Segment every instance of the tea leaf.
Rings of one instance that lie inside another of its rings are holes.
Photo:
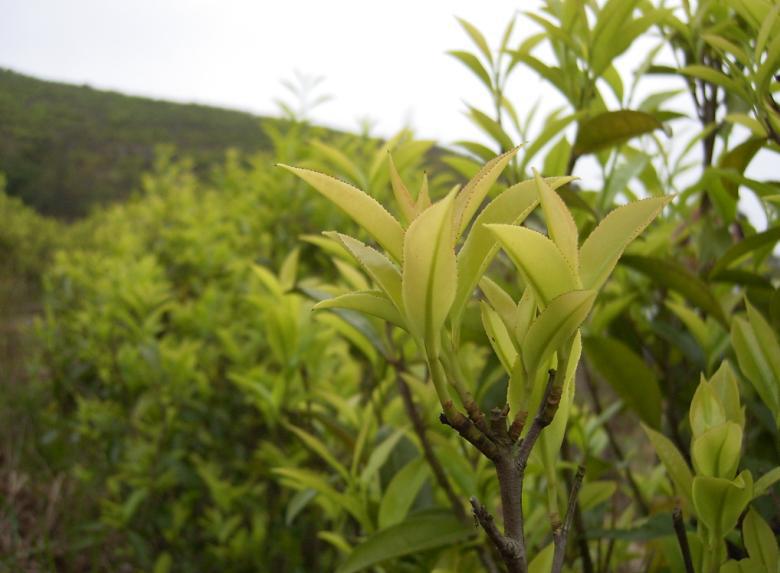
[[[652,132],[657,129],[662,129],[663,125],[652,114],[631,110],[622,110],[604,112],[581,123],[573,149],[575,154],[579,156],[591,153],[620,144],[636,136]]]
[[[742,530],[745,547],[751,559],[753,559],[764,565],[768,571],[773,572],[777,570],[779,557],[778,553],[778,544],[774,534],[771,528],[756,510],[751,508],[748,512],[743,522]]]
[[[532,324],[525,338],[522,348],[522,354],[523,362],[526,372],[531,376],[567,341],[574,335],[591,310],[597,292],[588,290],[567,292],[553,299],[547,307]]]
[[[540,233],[526,228],[503,224],[486,225],[496,236],[504,249],[518,268],[540,305],[545,307],[553,299],[562,294],[577,289],[578,281],[574,271],[554,242]]]
[[[729,248],[720,258],[710,271],[709,276],[715,278],[723,271],[755,250],[775,244],[780,240],[780,226],[775,226],[763,232],[747,237]]]
[[[414,502],[428,475],[426,463],[423,458],[416,458],[411,461],[395,474],[389,483],[385,491],[380,504],[378,516],[378,527],[383,529],[401,522],[405,517]]]
[[[280,164],[280,166],[296,175],[311,185],[320,193],[338,206],[370,234],[374,237],[377,241],[395,260],[400,261],[402,257],[404,232],[399,222],[381,205],[374,199],[359,189],[349,184],[324,174],[311,170]]]
[[[456,197],[454,211],[454,226],[456,233],[456,237],[460,235],[468,225],[490,189],[519,148],[514,148],[486,163],[473,179],[469,181]]]
[[[408,222],[413,221],[418,212],[416,208],[415,203],[410,194],[406,186],[400,176],[391,155],[388,153],[388,162],[392,189],[397,203],[404,219]]]
[[[399,312],[403,313],[402,290],[402,284],[401,275],[395,265],[383,255],[374,249],[349,236],[333,232],[326,232],[325,235],[339,242],[358,262],[389,298],[391,302],[395,305]]]
[[[652,369],[628,346],[617,339],[606,337],[586,337],[584,341],[585,356],[594,369],[607,381],[628,407],[635,411],[645,423],[654,428],[659,428],[661,416],[661,392],[658,380]]]
[[[538,198],[534,181],[528,180],[515,185],[500,194],[488,204],[476,218],[468,235],[457,256],[458,274],[458,286],[453,309],[455,313],[460,313],[485,270],[492,260],[499,247],[495,234],[489,230],[488,225],[495,223],[519,224],[530,214],[537,204]],[[572,180],[572,177],[547,178],[548,183],[554,190]]]
[[[407,328],[406,323],[398,310],[382,292],[370,291],[360,291],[344,294],[328,299],[321,301],[314,306],[312,310],[322,310],[334,308],[339,308],[353,310],[379,318],[406,330]]]
[[[403,522],[381,530],[370,536],[363,542],[356,546],[341,566],[337,569],[337,573],[355,573],[392,559],[450,545],[466,540],[474,534],[474,528],[462,523],[449,511],[438,510],[407,517]]]
[[[752,498],[753,490],[752,475],[745,469],[734,481],[722,478],[703,476],[694,477],[692,488],[693,503],[698,517],[719,539],[735,526],[740,515]]]
[[[659,458],[663,464],[679,495],[691,502],[693,477],[689,467],[682,455],[673,443],[662,434],[642,424],[642,427],[650,440]]]
[[[440,341],[440,329],[444,323],[454,300],[457,286],[457,276],[456,259],[453,242],[453,218],[454,196],[451,192],[446,198],[430,207],[416,218],[407,231],[404,243],[403,276],[403,298],[407,321],[412,332],[424,342],[428,351],[437,354]]]
[[[558,193],[552,190],[534,169],[535,181],[549,235],[558,247],[572,268],[577,269],[579,265],[578,256],[578,230],[571,213],[568,209]]]
[[[635,202],[619,207],[608,214],[585,240],[580,251],[580,276],[584,287],[598,290],[605,283],[627,246],[650,224],[672,197],[658,197]]]
[[[482,323],[491,345],[505,370],[510,373],[517,357],[517,352],[513,344],[508,330],[506,326],[502,321],[498,314],[483,301],[480,305],[482,319]]]
[[[636,255],[627,255],[622,258],[622,263],[644,274],[660,285],[680,293],[689,301],[708,313],[726,327],[728,322],[719,301],[714,295],[708,285],[697,276],[675,261],[653,257],[647,257]]]
[[[456,50],[446,52],[450,55],[454,57],[462,63],[478,77],[488,90],[492,90],[492,81],[490,75],[477,57],[469,52]]]
[[[723,424],[709,429],[694,439],[692,444],[691,455],[696,473],[700,475],[730,479],[734,478],[740,459],[743,433],[741,428],[734,422],[726,422]]]

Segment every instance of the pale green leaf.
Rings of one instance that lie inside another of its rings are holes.
[[[523,364],[527,373],[532,376],[537,372],[556,351],[574,335],[590,311],[596,296],[596,292],[591,290],[567,292],[553,299],[532,324],[524,340],[522,347]]]
[[[333,298],[328,299],[321,301],[314,306],[312,310],[322,310],[334,308],[339,308],[353,310],[379,318],[397,326],[406,329],[407,328],[404,320],[398,310],[382,292],[368,290],[342,294]]]
[[[775,572],[778,568],[778,544],[772,529],[756,510],[751,508],[743,521],[742,532],[745,545],[749,556],[753,559],[764,565],[768,571]]]
[[[388,162],[390,175],[390,179],[393,192],[401,213],[406,222],[411,222],[415,217],[417,213],[415,202],[412,198],[397,169],[391,155],[388,154]]]
[[[580,276],[584,287],[597,290],[605,283],[627,246],[650,224],[672,198],[672,196],[645,199],[622,206],[609,213],[585,240],[580,251]]]
[[[772,8],[767,17],[762,20],[760,29],[756,41],[754,53],[754,60],[758,62],[767,42],[776,20],[780,11],[780,4],[776,3],[773,8]]]
[[[749,129],[754,137],[763,138],[767,136],[766,130],[762,124],[759,121],[752,117],[742,113],[731,113],[724,116],[724,120],[735,124],[739,124]]]
[[[724,424],[727,420],[726,412],[724,407],[715,388],[702,377],[691,401],[689,412],[689,421],[694,438],[702,434],[712,428]]]
[[[534,169],[535,180],[549,236],[556,244],[572,268],[577,269],[579,265],[578,258],[578,230],[571,213],[559,195],[540,177]]]
[[[752,498],[753,490],[752,476],[746,469],[733,480],[704,476],[698,476],[693,479],[692,492],[693,503],[698,517],[715,535],[719,541],[734,528],[740,515]]]
[[[691,450],[691,456],[696,474],[700,475],[730,479],[734,479],[739,464],[743,434],[742,429],[735,422],[727,422],[707,430],[693,440]]]
[[[711,67],[702,65],[690,65],[684,67],[680,70],[682,74],[702,80],[721,87],[734,94],[740,96],[743,100],[748,101],[751,99],[741,84],[721,72],[716,70]]]
[[[658,456],[665,468],[670,478],[674,484],[678,494],[684,498],[690,503],[692,494],[692,483],[693,477],[689,467],[682,455],[673,443],[662,434],[642,424],[643,429],[650,440]]]
[[[373,448],[366,464],[360,476],[361,481],[366,485],[373,478],[386,462],[395,447],[403,436],[404,432],[403,428],[397,430],[379,444]]]
[[[356,164],[342,151],[336,147],[327,144],[318,140],[313,140],[311,144],[317,151],[350,178],[354,183],[359,184],[364,183],[364,178]]]
[[[515,147],[511,137],[506,132],[500,124],[494,119],[474,107],[469,107],[469,116],[475,124],[496,141],[502,150],[510,150]]]
[[[505,370],[510,373],[517,357],[517,352],[513,344],[508,329],[497,313],[486,304],[483,300],[480,305],[483,327],[488,337],[490,343]]]
[[[378,527],[383,529],[403,521],[424,483],[428,475],[426,463],[424,459],[420,457],[412,460],[396,473],[388,485],[382,497],[380,504],[378,516]]]
[[[683,304],[674,302],[667,300],[665,303],[666,307],[670,310],[680,319],[699,345],[705,351],[709,351],[711,344],[712,337],[710,328],[707,324],[695,311]]]
[[[294,484],[297,489],[310,488],[316,491],[321,495],[342,508],[352,515],[361,525],[370,531],[373,527],[371,521],[364,508],[356,499],[336,491],[327,481],[324,477],[308,470],[293,468],[276,468],[272,471],[278,475]]]
[[[374,237],[377,241],[395,260],[400,261],[402,257],[404,232],[399,222],[381,205],[374,199],[359,189],[349,184],[324,174],[315,171],[279,164],[284,168],[296,175],[311,185],[320,193],[338,206],[370,234]]]
[[[483,276],[479,284],[482,291],[490,305],[501,318],[509,332],[514,332],[516,327],[517,315],[517,305],[509,294],[487,276]]]
[[[348,484],[350,481],[350,477],[348,469],[340,462],[336,458],[318,438],[307,432],[290,424],[285,424],[288,430],[295,434],[306,446],[316,454],[340,475]]]
[[[539,552],[531,561],[528,566],[528,573],[548,573],[551,571],[554,554],[554,545],[550,542],[546,547]]]
[[[428,351],[436,355],[440,341],[440,330],[446,319],[455,296],[457,285],[457,275],[456,258],[453,241],[453,218],[454,196],[452,192],[444,199],[428,208],[416,218],[407,231],[404,244],[403,273],[403,298],[407,322],[412,332],[426,344]]]
[[[744,410],[741,405],[740,394],[737,378],[733,370],[729,361],[724,360],[719,368],[711,378],[709,383],[717,394],[724,409],[726,419],[736,423],[744,428],[745,418]]]
[[[456,50],[446,52],[450,55],[454,57],[467,67],[470,71],[476,75],[478,79],[482,82],[487,89],[492,91],[493,87],[491,78],[488,72],[478,58],[473,54],[469,52]]]
[[[488,44],[482,33],[473,25],[464,19],[460,18],[457,18],[458,21],[481,52],[488,62],[492,62],[492,55]]]
[[[512,186],[500,194],[488,204],[476,218],[468,235],[457,256],[458,274],[458,286],[453,307],[455,312],[460,313],[498,249],[497,237],[486,226],[495,223],[520,224],[536,206],[538,198],[533,179]],[[554,190],[570,181],[572,177],[547,178],[547,182]]]
[[[333,263],[346,283],[354,290],[369,290],[370,288],[369,282],[363,273],[354,266],[354,262],[351,256],[349,262],[336,258],[333,259]],[[331,239],[329,242],[333,242]]]
[[[765,231],[752,235],[729,247],[713,267],[708,276],[715,278],[721,272],[742,260],[756,250],[765,248],[777,244],[780,239],[780,226],[773,226]]]
[[[617,490],[617,482],[601,480],[599,481],[594,481],[583,484],[578,497],[578,501],[582,511],[588,511],[596,507],[600,504],[612,498]]]
[[[517,153],[518,147],[511,150],[488,161],[457,195],[455,199],[454,214],[454,226],[456,233],[456,237],[460,235],[468,225],[490,189],[511,159]]]
[[[758,497],[767,493],[772,486],[780,480],[780,467],[775,467],[760,477],[755,484],[754,497]]]
[[[399,312],[403,314],[402,289],[401,275],[396,266],[388,259],[376,250],[349,236],[333,232],[326,232],[325,235],[339,242],[353,256],[372,279],[389,298],[391,302],[395,305]]]
[[[300,249],[296,247],[286,256],[280,268],[279,275],[279,281],[280,285],[284,291],[290,291],[295,285],[296,281]]]
[[[747,321],[740,317],[735,317],[732,322],[731,337],[732,345],[737,356],[739,367],[754,387],[762,400],[773,414],[777,423],[780,418],[780,402],[778,398],[778,381],[773,372],[770,359],[764,352],[761,341],[752,323]],[[767,341],[767,347],[773,346],[772,341]]]
[[[574,271],[554,242],[540,233],[523,227],[503,224],[486,225],[496,236],[504,249],[518,268],[540,305],[544,307],[553,299],[566,292],[576,289],[578,281]]]

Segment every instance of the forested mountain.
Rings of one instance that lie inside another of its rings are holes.
[[[170,144],[180,153],[193,158],[197,171],[205,171],[222,160],[228,147],[251,153],[269,148],[271,142],[262,128],[263,123],[279,121],[242,112],[199,105],[175,103],[131,96],[79,86],[40,80],[0,68],[0,171],[7,175],[7,192],[20,198],[43,213],[65,218],[81,217],[93,205],[124,198],[137,187],[141,174],[150,167],[154,159],[156,146]]]

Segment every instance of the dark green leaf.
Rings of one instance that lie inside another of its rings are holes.
[[[657,284],[675,291],[684,296],[687,300],[708,313],[728,328],[728,322],[719,302],[706,284],[702,280],[675,261],[636,255],[624,255],[620,263],[646,275]]]
[[[624,541],[646,541],[669,535],[673,535],[673,523],[671,514],[667,513],[653,515],[642,524],[636,527],[628,529],[613,529],[603,530],[595,528],[588,528],[586,534],[589,539],[614,539]]]
[[[411,516],[401,523],[376,532],[353,550],[336,572],[341,573],[355,573],[392,559],[428,550],[451,545],[465,540],[474,534],[474,529],[458,520],[451,512],[438,510]]]
[[[710,277],[715,277],[730,266],[733,263],[757,249],[777,243],[780,239],[780,226],[776,226],[760,233],[750,236],[729,248],[717,262],[710,272]]]
[[[636,136],[651,132],[664,126],[652,115],[644,112],[629,110],[604,112],[584,122],[580,126],[574,148],[574,153],[578,156],[598,151],[624,142]]]
[[[616,339],[607,337],[586,337],[583,341],[586,359],[593,369],[599,373],[611,386],[622,400],[638,414],[645,423],[654,428],[659,428],[661,413],[661,393],[657,377],[651,368],[628,346]]]

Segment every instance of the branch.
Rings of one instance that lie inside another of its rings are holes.
[[[543,429],[551,423],[557,411],[560,402],[562,390],[562,384],[555,384],[556,370],[550,370],[548,374],[548,381],[538,411],[526,436],[521,440],[517,460],[518,465],[521,471],[521,478],[525,468],[534,445]]]
[[[573,518],[577,510],[577,498],[584,478],[585,468],[581,465],[579,467],[572,484],[565,518],[563,526],[553,531],[554,551],[553,564],[551,570],[552,573],[560,573],[563,567],[568,535]]]
[[[517,542],[501,533],[496,525],[493,517],[483,505],[478,501],[476,497],[471,497],[470,501],[473,511],[474,517],[486,533],[488,537],[497,549],[506,563],[517,562],[520,556],[520,548]]]
[[[454,407],[450,399],[444,405],[445,412],[440,414],[440,422],[456,430],[459,434],[493,462],[499,457],[499,450],[495,443],[494,443],[472,423],[472,421]]]
[[[673,524],[678,543],[680,547],[685,567],[686,573],[694,573],[694,569],[691,554],[681,510],[678,502],[673,511]]]
[[[401,375],[402,364],[396,364],[396,382],[407,414],[420,441],[424,456],[434,475],[438,484],[444,491],[457,517],[463,521],[468,517],[448,478],[427,437],[425,425],[413,401],[409,387]]]

